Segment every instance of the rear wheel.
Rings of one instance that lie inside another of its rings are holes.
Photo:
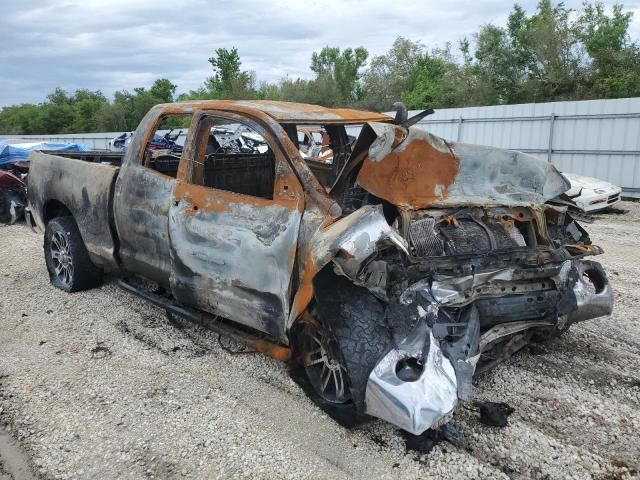
[[[55,286],[67,292],[72,292],[90,289],[102,285],[103,271],[94,265],[89,256],[77,226],[72,217],[57,217],[48,222],[45,230],[44,251],[45,259],[51,282]]]

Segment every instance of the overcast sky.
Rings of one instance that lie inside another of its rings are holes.
[[[421,41],[430,48],[471,35],[484,23],[504,24],[512,3],[498,0],[403,1],[399,0],[316,0],[311,2],[288,0],[269,1],[227,0],[216,1],[188,0],[165,2],[157,0],[95,0],[69,1],[35,0],[0,0],[2,15],[0,23],[0,106],[24,102],[39,102],[58,85],[70,92],[78,88],[100,89],[109,97],[117,90],[150,85],[154,79],[164,77],[178,85],[178,93],[197,88],[210,73],[208,59],[218,47],[238,47],[245,70],[255,70],[258,80],[275,81],[284,77],[309,77],[310,53],[326,45],[343,47],[365,46],[372,56],[385,52],[398,35]],[[632,28],[632,38],[640,39],[640,0],[628,0],[624,7],[635,12]],[[521,4],[530,12],[535,8],[536,0],[521,0]],[[565,5],[576,9],[582,0],[566,0]]]

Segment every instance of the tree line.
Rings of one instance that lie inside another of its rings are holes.
[[[630,37],[629,28],[633,14],[617,4],[608,13],[601,2],[585,2],[578,12],[550,0],[541,0],[533,13],[529,14],[517,3],[511,10],[506,25],[485,24],[469,39],[464,39],[454,48],[450,43],[430,49],[418,41],[397,37],[387,53],[370,58],[365,47],[349,48],[325,47],[311,55],[312,79],[285,78],[277,82],[257,82],[255,72],[244,70],[237,48],[218,48],[209,60],[213,74],[197,89],[176,96],[177,86],[165,78],[156,80],[150,88],[117,91],[110,100],[101,91],[77,90],[72,95],[57,87],[42,103],[7,106],[0,110],[0,133],[15,134],[116,131],[132,131],[146,112],[155,104],[190,99],[257,99],[278,100],[389,111],[395,101],[403,101],[409,109],[442,108],[602,98],[620,98],[640,96],[640,45]]]

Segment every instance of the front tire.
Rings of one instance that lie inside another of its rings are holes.
[[[326,327],[315,319],[310,318],[301,321],[294,328],[294,360],[291,366],[290,374],[293,379],[304,391],[311,400],[337,422],[344,427],[353,427],[367,420],[366,416],[359,414],[351,397],[350,380],[344,366],[344,361],[339,350],[336,349],[336,339]],[[337,373],[341,376],[334,376],[334,370],[333,365],[338,365]]]
[[[365,398],[368,377],[375,366],[392,346],[392,340],[385,319],[385,306],[364,288],[356,286],[348,279],[325,269],[314,279],[315,304],[310,313],[310,319],[303,318],[294,329],[294,361],[299,367],[292,370],[292,375],[314,402],[339,423],[348,428],[367,421]]]
[[[94,288],[101,285],[103,280],[103,270],[95,266],[89,256],[75,221],[72,217],[57,217],[47,223],[44,240],[44,250],[45,260],[51,283],[58,288],[67,292],[75,292]]]

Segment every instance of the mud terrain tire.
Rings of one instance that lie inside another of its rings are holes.
[[[364,288],[356,286],[347,278],[337,275],[330,271],[322,271],[314,280],[315,292],[315,305],[313,315],[316,319],[338,342],[343,363],[347,369],[348,386],[350,393],[350,401],[340,404],[328,402],[317,393],[311,384],[308,375],[300,379],[300,371],[293,375],[313,401],[343,426],[353,426],[368,419],[365,413],[365,394],[369,375],[378,362],[392,348],[392,340],[390,332],[385,321],[385,305]]]
[[[103,270],[95,266],[90,258],[75,221],[71,216],[53,218],[47,223],[44,238],[44,256],[51,283],[58,288],[67,292],[73,292],[91,289],[100,286],[103,281]]]

